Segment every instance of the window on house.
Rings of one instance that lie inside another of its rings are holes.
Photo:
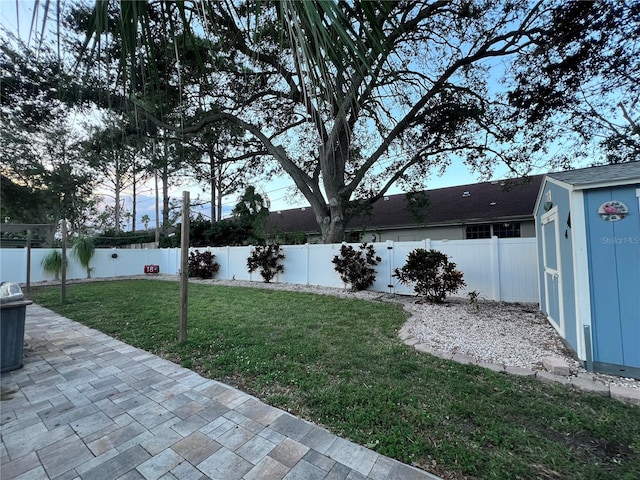
[[[499,238],[517,238],[521,237],[520,227],[520,223],[516,222],[510,222],[506,223],[499,223],[493,224],[493,235]]]
[[[466,225],[465,238],[468,239],[482,239],[491,237],[491,224],[477,224],[475,225]]]
[[[361,241],[362,233],[361,231],[347,231],[349,232],[345,232],[345,241],[348,243],[358,243]]]
[[[500,238],[521,238],[520,223],[518,222],[502,222],[504,223],[485,224],[467,225],[465,228],[465,239],[481,239],[490,238],[493,236]]]

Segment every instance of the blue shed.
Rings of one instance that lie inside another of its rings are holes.
[[[536,229],[539,259],[540,308],[577,357],[585,363],[588,369],[621,376],[640,378],[640,161],[627,163],[594,167],[546,175],[542,182],[535,209]]]

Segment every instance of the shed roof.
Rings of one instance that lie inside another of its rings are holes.
[[[384,229],[407,228],[422,226],[438,226],[495,221],[533,218],[534,207],[543,176],[537,175],[524,178],[494,181],[429,190],[425,191],[429,201],[426,211],[426,221],[421,221],[414,216],[407,207],[407,198],[405,194],[390,195],[375,202],[368,214],[355,217],[348,223],[347,229]],[[318,227],[313,209],[309,207],[270,212],[270,224],[272,229],[287,232],[303,231],[309,233],[317,231]]]
[[[640,181],[640,161],[633,161],[633,162],[590,167],[568,171],[548,174],[548,177],[578,188],[593,188],[604,185],[634,182]]]

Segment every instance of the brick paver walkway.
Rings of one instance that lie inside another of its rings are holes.
[[[74,322],[36,305],[27,306],[25,362],[23,368],[2,374],[0,476],[3,480],[16,479],[104,480],[125,479],[225,479],[280,479],[311,480],[366,479],[439,480],[435,476],[396,461],[334,435],[327,430],[263,403],[254,397],[216,381],[203,378],[196,373]]]

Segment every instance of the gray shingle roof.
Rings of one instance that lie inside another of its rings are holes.
[[[543,176],[538,175],[520,179],[488,182],[429,190],[425,191],[430,202],[426,210],[426,222],[421,222],[414,217],[407,208],[406,194],[390,195],[376,202],[368,215],[357,216],[348,223],[347,229],[374,229],[407,228],[419,226],[431,226],[498,221],[505,219],[521,219],[532,218],[537,196]],[[299,208],[270,213],[270,224],[272,229],[285,232],[295,232],[302,231],[309,233],[318,231],[314,213],[309,206],[303,210]]]
[[[549,177],[570,185],[587,187],[591,185],[613,183],[623,181],[640,181],[640,161],[626,163],[598,166],[548,174]]]

